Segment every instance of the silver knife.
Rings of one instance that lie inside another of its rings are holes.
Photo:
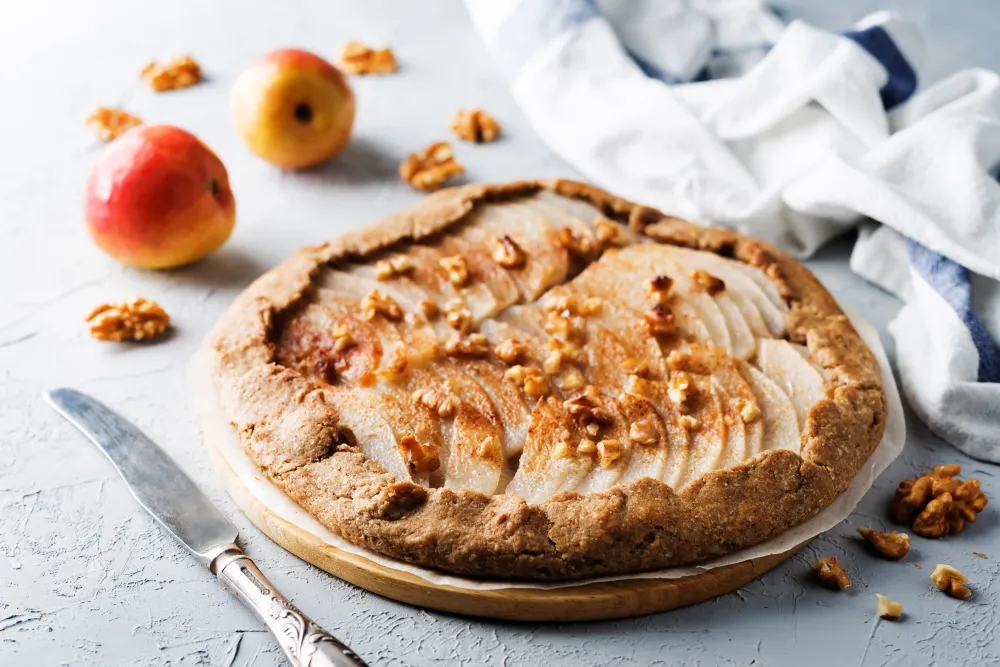
[[[44,396],[47,402],[82,432],[103,452],[116,468],[134,497],[160,524],[204,565],[239,599],[264,622],[275,636],[293,667],[366,667],[366,663],[351,650],[309,619],[280,594],[236,544],[238,530],[161,448],[136,427],[98,401],[75,389],[61,388],[47,392]]]

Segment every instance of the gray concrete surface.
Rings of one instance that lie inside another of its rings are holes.
[[[485,622],[407,607],[352,587],[284,553],[249,524],[222,491],[201,448],[199,428],[186,393],[183,366],[211,325],[239,289],[298,246],[327,238],[410,204],[418,197],[395,179],[396,163],[409,151],[446,135],[447,116],[457,107],[481,103],[499,118],[506,134],[501,142],[483,147],[457,147],[472,179],[501,180],[527,176],[573,175],[528,128],[472,31],[460,2],[350,1],[72,2],[1,0],[0,10],[0,324],[0,665],[282,665],[274,642],[253,619],[138,508],[102,456],[38,399],[43,388],[69,384],[91,392],[128,415],[176,457],[239,525],[247,552],[299,606],[377,665],[828,665],[984,665],[998,662],[1000,519],[993,505],[971,529],[945,541],[917,540],[903,564],[874,559],[853,536],[856,525],[884,526],[884,507],[898,479],[937,463],[959,461],[994,494],[1000,487],[997,468],[968,461],[910,419],[908,447],[849,520],[767,575],[735,593],[685,610],[618,622],[552,625]],[[177,124],[198,133],[227,163],[238,201],[239,224],[226,249],[197,267],[147,274],[123,268],[97,251],[86,236],[81,217],[82,183],[101,148],[81,121],[97,104],[122,104],[148,121]],[[341,160],[309,173],[283,174],[247,154],[230,123],[226,105],[227,86],[247,62],[271,48],[294,44],[334,58],[340,45],[351,37],[393,45],[403,65],[398,77],[355,79],[360,108],[354,143]],[[1000,69],[1000,12],[992,0],[964,0],[918,6],[931,30],[932,79],[965,63]],[[135,294],[159,300],[173,316],[177,328],[167,341],[151,346],[103,345],[89,339],[81,318],[94,304]],[[810,263],[837,297],[883,329],[899,304],[847,272],[847,242],[835,244]],[[136,72],[148,59],[188,51],[204,64],[209,81],[186,91],[154,96],[137,81]],[[876,1],[814,2],[795,0],[782,8],[824,25],[842,27],[880,5]],[[813,585],[808,564],[820,554],[837,554],[854,576],[853,592],[833,593]],[[968,573],[977,595],[969,602],[957,602],[932,589],[926,576],[937,561],[949,563]],[[902,601],[908,614],[902,623],[876,623],[873,617],[875,591]]]

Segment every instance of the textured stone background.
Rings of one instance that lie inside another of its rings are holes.
[[[293,601],[376,665],[490,664],[609,665],[644,664],[737,665],[981,665],[1000,661],[997,609],[1000,521],[993,505],[971,529],[944,542],[917,540],[903,564],[873,559],[853,536],[856,525],[884,526],[884,506],[897,480],[933,464],[959,460],[994,496],[1000,488],[997,468],[967,461],[911,420],[908,448],[848,521],[766,576],[735,593],[686,610],[620,622],[553,625],[482,622],[407,607],[344,584],[275,547],[244,519],[221,490],[204,454],[184,378],[184,365],[214,320],[241,287],[300,245],[327,238],[410,204],[418,198],[395,178],[396,163],[408,152],[447,135],[447,118],[456,107],[481,103],[501,120],[506,137],[492,146],[456,148],[472,179],[502,180],[528,176],[574,175],[533,135],[496,75],[458,2],[291,1],[137,2],[131,0],[0,2],[0,230],[0,665],[282,665],[276,646],[258,624],[139,509],[102,456],[39,400],[41,390],[61,384],[82,388],[120,409],[177,458],[240,526],[246,550]],[[80,206],[83,181],[100,148],[81,121],[97,105],[123,105],[149,122],[175,123],[199,134],[227,163],[238,202],[239,222],[231,242],[211,260],[180,271],[147,274],[122,268],[98,252],[85,237]],[[225,104],[229,83],[250,60],[272,48],[295,45],[332,57],[350,37],[393,45],[404,68],[396,77],[355,79],[360,109],[354,142],[340,161],[308,173],[284,174],[249,156],[234,133]],[[993,0],[964,0],[917,7],[931,28],[932,79],[966,63],[1000,69],[1000,11]],[[172,315],[177,327],[169,339],[155,346],[103,345],[90,340],[80,318],[95,304],[135,294],[158,299]],[[834,294],[882,330],[899,305],[846,271],[847,241],[829,248],[811,264]],[[208,71],[206,84],[158,97],[144,88],[135,73],[150,57],[191,52]],[[845,27],[881,3],[857,0],[834,3],[797,1],[779,3],[790,13],[830,27]],[[813,585],[808,564],[819,554],[837,554],[855,577],[852,593],[833,593]],[[936,562],[948,562],[969,574],[977,595],[969,602],[957,602],[933,590],[926,576]],[[902,624],[876,623],[873,614],[876,590],[903,602],[908,615]]]

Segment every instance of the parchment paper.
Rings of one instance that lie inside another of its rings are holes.
[[[845,308],[845,312],[861,336],[874,353],[881,367],[888,406],[886,429],[883,439],[865,466],[857,473],[848,489],[829,506],[811,519],[767,541],[725,556],[692,565],[628,575],[620,575],[557,583],[482,581],[443,573],[394,560],[355,545],[333,533],[300,507],[259,471],[246,455],[236,433],[220,410],[211,381],[206,342],[191,361],[188,372],[194,400],[201,417],[206,445],[217,448],[247,489],[271,512],[336,548],[359,555],[386,567],[411,573],[433,584],[480,590],[520,588],[552,589],[589,583],[636,579],[671,579],[700,574],[710,569],[787,551],[807,540],[834,527],[851,513],[877,477],[901,452],[905,442],[905,425],[899,392],[892,375],[887,357],[876,330],[855,313]]]

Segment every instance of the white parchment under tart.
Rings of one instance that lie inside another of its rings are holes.
[[[349,541],[407,562],[476,577],[554,580],[633,572],[695,562],[761,542],[815,515],[843,491],[880,441],[885,425],[886,405],[878,363],[826,290],[807,269],[775,248],[729,231],[701,228],[579,183],[559,180],[464,186],[438,192],[411,209],[328,243],[302,249],[253,283],[224,314],[212,339],[212,373],[222,408],[257,467],[319,521]]]

